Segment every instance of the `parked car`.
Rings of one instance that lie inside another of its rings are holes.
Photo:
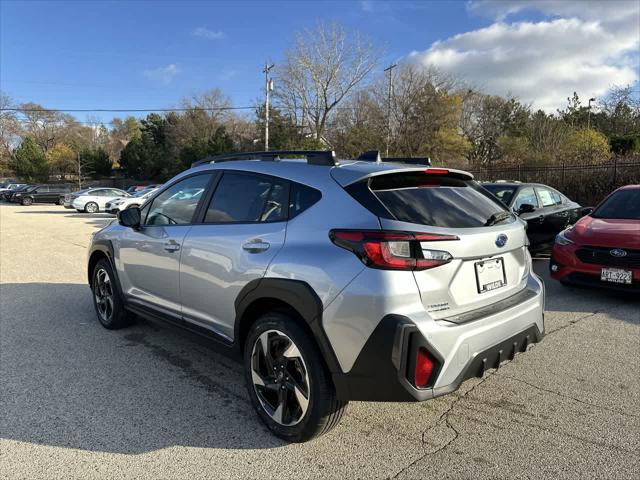
[[[582,218],[573,226],[559,233],[555,241],[550,262],[551,277],[565,284],[574,284],[588,286],[596,286],[625,291],[640,292],[640,185],[631,185],[616,190],[597,206],[591,214]]]
[[[6,197],[8,202],[15,203],[20,203],[18,199],[19,199],[21,195],[30,191],[36,187],[36,185],[26,185],[16,189],[10,192],[6,192],[7,196]]]
[[[556,235],[568,226],[574,223],[589,211],[553,188],[545,185],[534,183],[506,182],[488,182],[481,185],[499,198],[503,203],[527,222],[527,232],[531,251],[548,249],[552,246]]]
[[[15,192],[23,190],[32,186],[27,184],[10,184],[4,189],[0,193],[2,200],[6,201],[10,201],[12,196]]]
[[[82,191],[76,192],[70,196],[70,205],[79,212],[96,213],[105,209],[106,203],[115,198],[120,197],[129,197],[130,195],[124,191],[116,188],[100,187],[96,188],[92,188]]]
[[[16,183],[2,183],[4,184],[0,184],[0,195],[4,194],[6,192],[10,192],[27,185],[28,184]]]
[[[14,202],[27,206],[36,203],[51,203],[60,204],[60,194],[71,191],[72,189],[71,185],[55,184],[43,185],[37,185],[32,188],[22,192],[16,193],[13,199]]]
[[[126,192],[131,194],[144,190],[151,188],[156,188],[161,185],[159,184],[152,184],[148,185],[133,185],[129,186],[126,190]]]
[[[129,197],[119,197],[111,200],[105,204],[105,212],[111,214],[116,214],[120,211],[125,209],[138,207],[152,195],[158,188],[149,188],[137,192]]]
[[[289,152],[307,160],[277,160],[285,151],[211,157],[173,178],[140,207],[120,211],[118,221],[95,233],[89,251],[87,271],[98,321],[109,330],[128,326],[133,314],[166,320],[218,341],[219,345],[236,352],[243,362],[249,396],[262,421],[277,435],[289,441],[304,441],[326,432],[337,424],[349,400],[394,401],[423,401],[455,391],[466,378],[483,375],[486,369],[496,368],[543,337],[543,284],[532,270],[524,223],[463,171],[364,160],[336,163],[331,152]]]

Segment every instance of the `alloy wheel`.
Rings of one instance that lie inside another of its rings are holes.
[[[87,204],[85,208],[88,213],[93,213],[97,212],[98,209],[95,203],[90,202],[92,203]]]
[[[255,392],[265,412],[278,424],[286,426],[291,426],[300,422],[308,410],[310,395],[310,383],[307,367],[301,352],[289,336],[279,330],[269,330],[262,333],[256,340],[253,347],[251,359],[251,370],[252,380]]]
[[[104,322],[108,322],[112,317],[114,310],[114,293],[112,284],[108,273],[105,269],[101,268],[96,272],[94,288],[94,294],[98,313]]]

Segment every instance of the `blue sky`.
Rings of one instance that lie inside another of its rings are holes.
[[[292,44],[295,32],[318,23],[336,20],[367,35],[386,52],[380,69],[391,61],[406,58],[449,71],[492,93],[514,93],[549,110],[558,95],[560,103],[576,89],[585,96],[603,93],[607,83],[638,83],[637,27],[632,25],[640,10],[638,1],[617,2],[627,13],[621,16],[583,3],[527,0],[523,3],[482,0],[478,2],[394,1],[242,1],[189,2],[169,1],[115,2],[99,1],[45,2],[0,0],[0,89],[18,102],[34,101],[50,108],[163,108],[177,105],[182,98],[217,86],[230,96],[236,106],[250,105],[261,96],[262,81],[261,67],[267,59],[278,64],[286,48]],[[587,51],[580,45],[590,41],[603,46]],[[563,68],[562,81],[550,81]],[[510,46],[518,45],[517,54],[507,52]],[[540,57],[550,56],[549,62],[540,65]],[[553,44],[544,45],[545,37],[553,38]],[[106,122],[114,115],[100,114]],[[567,58],[576,65],[568,68]]]

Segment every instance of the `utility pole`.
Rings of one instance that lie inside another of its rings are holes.
[[[269,78],[269,74],[270,70],[274,67],[274,64],[269,65],[266,62],[263,71],[265,74],[265,151],[269,151],[269,96],[270,92],[273,88],[273,81]]]
[[[594,98],[589,98],[588,103],[588,129],[590,129],[590,123],[591,107],[591,103],[596,101],[596,99]]]
[[[393,83],[392,71],[398,64],[393,64],[383,70],[388,73],[388,91],[387,126],[386,156],[387,158],[389,155],[389,149],[391,137],[391,101],[393,86],[392,81]]]

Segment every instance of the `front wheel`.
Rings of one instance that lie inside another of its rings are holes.
[[[92,214],[98,212],[98,205],[94,202],[90,202],[86,204],[84,209],[86,213],[90,213]]]
[[[21,200],[21,204],[24,206],[28,206],[32,205],[33,201],[33,199],[28,197],[26,197]]]
[[[305,442],[326,433],[338,424],[348,403],[336,398],[335,388],[319,351],[308,333],[299,325],[297,320],[288,314],[279,312],[271,312],[258,319],[251,328],[247,337],[244,348],[244,362],[246,382],[251,400],[254,407],[262,420],[273,433],[284,440],[294,442]]]
[[[108,329],[117,329],[125,327],[131,323],[130,317],[124,308],[124,306],[115,282],[115,277],[110,263],[107,259],[103,258],[98,261],[93,270],[92,281],[93,302],[98,319],[103,326]]]

